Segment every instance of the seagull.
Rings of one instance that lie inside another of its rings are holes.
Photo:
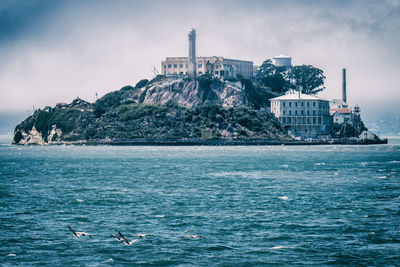
[[[131,241],[130,241],[120,232],[118,232],[122,239],[124,240],[125,244],[130,245],[131,245],[139,240],[135,239]]]
[[[136,235],[140,238],[143,238],[147,235],[145,234],[140,234],[140,233]]]
[[[121,237],[119,237],[113,234],[111,234],[110,237],[115,237],[115,239],[119,242],[124,242],[124,239]]]
[[[199,236],[198,235],[194,235],[188,234],[190,235],[186,235],[185,237],[192,238],[192,239],[199,238]]]
[[[93,239],[91,235],[89,233],[83,232],[77,232],[74,230],[68,225],[68,229],[72,232],[74,237],[87,236],[91,237],[89,238],[92,239]]]

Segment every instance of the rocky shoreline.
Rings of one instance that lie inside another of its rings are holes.
[[[356,142],[352,142],[347,139],[315,140],[309,141],[289,140],[199,140],[201,139],[193,140],[110,140],[104,139],[106,140],[89,140],[67,141],[58,141],[41,144],[40,145],[61,145],[92,146],[104,145],[115,146],[272,146],[283,145],[287,146],[312,145],[364,145],[387,144],[388,140],[387,139],[371,140],[364,140]],[[28,145],[39,145],[37,144],[33,143]]]

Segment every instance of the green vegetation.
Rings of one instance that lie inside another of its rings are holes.
[[[120,119],[123,121],[135,120],[148,115],[155,115],[164,112],[168,110],[168,107],[166,106],[161,105],[157,104],[149,104],[145,105],[137,104],[131,104],[127,105],[122,105],[118,107],[119,115]]]
[[[259,109],[266,106],[268,98],[276,95],[271,95],[266,88],[239,75],[238,79],[243,85],[245,96],[248,100],[249,107],[224,108],[213,104],[218,96],[217,92],[225,86],[223,82],[209,75],[203,75],[196,78],[198,82],[197,93],[193,98],[201,105],[190,108],[179,106],[173,99],[164,104],[144,104],[145,97],[154,82],[161,81],[165,77],[159,76],[150,81],[142,80],[133,87],[128,85],[105,95],[92,104],[78,98],[69,104],[58,104],[53,108],[37,111],[17,126],[15,130],[14,142],[18,143],[25,138],[23,133],[28,134],[34,126],[41,134],[45,142],[52,141],[101,140],[151,140],[156,141],[180,139],[184,140],[201,139],[202,132],[208,132],[208,138],[224,140],[271,140],[276,139],[285,140],[290,139],[285,131],[271,114],[254,112],[253,109]],[[54,135],[48,140],[49,135],[54,127],[62,132],[60,136]],[[184,82],[192,83],[193,79]]]
[[[223,83],[218,79],[213,77],[212,75],[208,74],[204,74],[198,77],[197,76],[198,83],[199,81],[199,89],[201,89],[202,95],[202,100],[203,104],[206,100],[211,100],[215,98],[215,93],[211,90],[211,86],[214,82],[214,84],[218,84]]]
[[[325,89],[324,84],[325,77],[322,70],[314,67],[310,65],[302,65],[300,66],[294,66],[290,68],[287,74],[288,79],[290,84],[293,89],[297,90],[301,90],[302,93],[309,94],[316,94],[321,91]]]
[[[46,142],[53,125],[62,130],[63,135],[61,140],[65,141],[110,139],[119,140],[135,139],[144,140],[155,140],[200,139],[202,131],[207,129],[211,130],[213,139],[234,140],[254,140],[279,139],[284,140],[289,138],[276,120],[271,114],[263,113],[257,113],[248,107],[226,108],[215,105],[204,105],[191,108],[182,107],[171,101],[164,105],[156,104],[136,104],[120,105],[116,107],[111,106],[99,117],[94,116],[94,111],[71,108],[54,108],[52,112],[40,110],[16,127],[14,141],[18,143],[22,139],[21,131],[27,127],[33,124],[42,135]]]
[[[266,87],[270,87],[273,92],[282,93],[288,90],[288,81],[284,78],[285,74],[285,73],[284,69],[275,66],[270,59],[266,59],[260,67],[256,75],[256,80],[261,84]]]
[[[250,106],[254,109],[257,110],[264,108],[270,105],[269,100],[269,99],[278,96],[274,94],[273,94],[265,87],[258,84],[252,82],[251,80],[240,75],[238,75],[238,78],[244,88],[245,95],[249,105]]]
[[[147,79],[143,79],[139,81],[135,86],[138,90],[139,89],[147,85],[149,82]]]
[[[271,88],[272,92],[283,93],[291,89],[297,90],[301,90],[302,93],[309,94],[316,94],[321,91],[325,89],[324,85],[325,77],[322,70],[314,67],[310,65],[293,66],[287,69],[285,68],[275,66],[270,59],[266,59],[260,67],[257,73],[256,77],[256,81],[262,85]]]

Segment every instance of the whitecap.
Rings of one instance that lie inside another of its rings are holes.
[[[382,176],[378,177],[378,179],[386,179],[388,177],[386,176]]]
[[[262,178],[266,177],[266,173],[261,171],[233,171],[231,172],[226,172],[210,173],[210,175],[217,177],[232,177],[251,178]]]
[[[334,174],[335,176],[339,176],[337,175],[340,173],[336,172]]]
[[[316,163],[313,165],[318,166],[325,165],[325,163],[321,162],[323,163]]]
[[[276,246],[269,248],[273,250],[280,249],[291,248],[293,247],[287,246]]]
[[[164,215],[155,215],[156,218],[164,218],[166,216]]]
[[[120,190],[123,192],[127,192],[128,190],[129,189],[124,189],[126,188]]]
[[[277,198],[280,198],[278,199],[284,200],[288,200],[288,197],[286,196],[282,196]]]
[[[76,201],[81,203],[85,201],[81,199],[76,199]]]
[[[58,213],[64,213],[66,211],[61,210],[59,211],[55,211]]]
[[[7,255],[10,257],[15,257],[17,255],[15,254],[11,253]]]
[[[286,168],[290,167],[288,166],[290,165],[281,165],[281,167]]]

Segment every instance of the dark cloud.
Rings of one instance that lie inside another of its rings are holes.
[[[37,33],[37,25],[50,13],[59,7],[59,1],[55,0],[28,0],[30,1],[18,0],[10,1],[2,0],[0,3],[0,42],[4,42],[24,37],[24,35],[29,35],[32,31]]]

